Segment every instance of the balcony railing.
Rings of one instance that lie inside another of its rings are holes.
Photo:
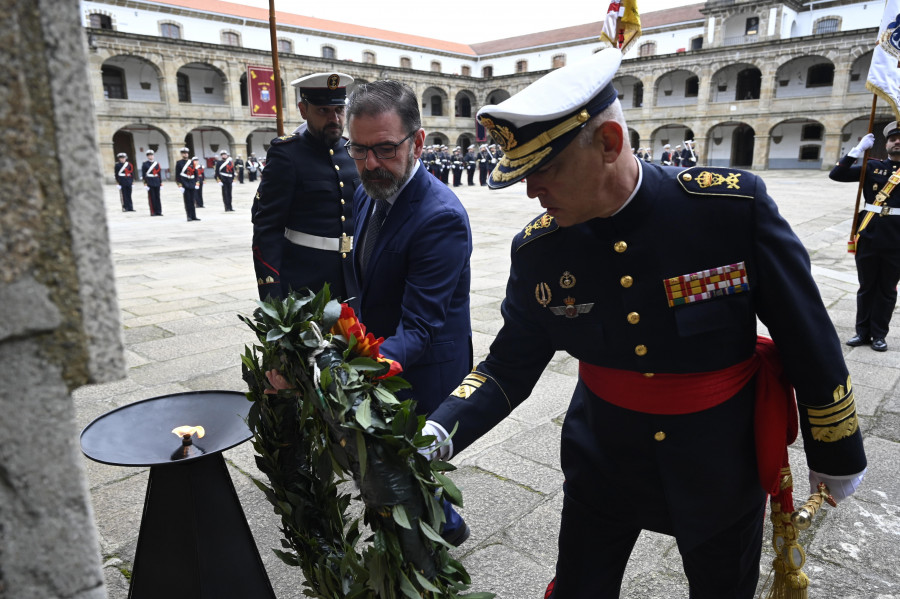
[[[743,35],[739,36],[725,37],[723,40],[723,46],[730,46],[747,44],[756,43],[758,40],[758,35]]]

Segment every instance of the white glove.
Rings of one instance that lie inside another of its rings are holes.
[[[853,148],[847,155],[853,158],[859,158],[864,152],[873,147],[874,143],[874,133],[869,133],[863,137],[855,148]]]
[[[144,188],[145,190],[149,190],[149,186],[146,186],[145,184]]]
[[[118,190],[121,190],[122,188],[121,184],[120,186],[119,184],[117,187]]]
[[[422,434],[428,436],[435,436],[435,440],[429,447],[421,448],[417,451],[430,460],[435,459],[448,460],[453,454],[453,445],[448,433],[444,427],[435,421],[428,420],[423,427]]]
[[[223,184],[220,180],[218,183],[218,184],[220,187],[224,185]]]
[[[185,188],[183,187],[179,187],[181,193],[184,194],[185,192]]]
[[[809,474],[810,486],[810,494],[814,494],[818,492],[817,486],[821,482],[826,484],[830,493],[837,503],[851,496],[859,486],[862,481],[867,469],[865,469],[861,472],[856,474],[840,476],[834,476],[822,474],[811,470]]]

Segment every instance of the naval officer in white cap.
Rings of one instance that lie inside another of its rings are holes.
[[[627,146],[628,130],[612,81],[622,58],[613,48],[550,73],[501,104],[482,107],[477,117],[505,152],[488,179],[491,188],[504,188],[525,179],[527,192],[545,211],[527,224],[512,242],[511,272],[501,310],[505,323],[490,348],[490,354],[431,415],[426,428],[441,439],[458,424],[455,436],[437,452],[443,459],[462,451],[526,400],[556,351],[564,350],[579,360],[579,376],[562,428],[561,460],[565,481],[556,575],[545,596],[557,599],[617,599],[628,558],[642,529],[675,537],[693,599],[753,598],[759,573],[766,493],[778,491],[788,439],[798,420],[812,482],[826,482],[838,502],[853,493],[867,466],[849,377],[838,340],[811,275],[806,251],[777,210],[762,181],[748,172],[699,166],[681,171],[637,160]],[[776,350],[797,400],[779,382]],[[773,340],[757,340],[757,316],[767,325]]]
[[[354,162],[343,147],[343,135],[347,89],[354,79],[347,74],[330,72],[305,76],[290,82],[299,90],[300,100],[298,106],[306,125],[293,133],[273,140],[268,151],[260,185],[253,207],[253,255],[260,299],[285,297],[293,290],[307,288],[316,293],[328,282],[332,296],[345,300],[358,297],[351,257],[353,244],[352,199],[360,180]]]

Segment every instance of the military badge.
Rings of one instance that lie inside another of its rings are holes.
[[[734,264],[686,274],[664,280],[665,288],[669,307],[708,300],[717,297],[739,293],[749,290],[749,284],[744,261]]]
[[[327,82],[326,84],[329,90],[334,90],[339,87],[340,79],[340,75],[336,74],[332,74],[327,78]]]
[[[704,188],[726,184],[728,189],[740,189],[738,184],[741,173],[729,173],[727,177],[720,174],[707,171],[703,171],[697,176],[697,180],[700,187]]]
[[[553,220],[553,217],[546,213],[537,220],[527,226],[525,229],[524,237],[529,237],[534,230],[542,229],[549,227]]]
[[[578,304],[575,303],[575,299],[571,297],[564,298],[564,305],[549,307],[550,311],[555,315],[564,316],[567,318],[576,318],[581,314],[586,314],[592,310],[594,303]]]
[[[560,286],[564,289],[569,289],[573,287],[576,283],[576,278],[572,274],[567,271],[565,271],[561,277],[559,282]]]
[[[549,286],[543,282],[536,285],[535,292],[535,296],[539,304],[543,307],[547,307],[551,300],[552,296]]]

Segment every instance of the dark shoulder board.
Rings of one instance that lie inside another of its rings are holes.
[[[296,134],[292,134],[288,135],[284,135],[276,138],[271,141],[271,145],[278,145],[292,142],[300,139],[300,135]]]
[[[697,166],[682,171],[677,174],[677,179],[683,190],[692,195],[711,196],[724,196],[746,198],[751,198],[755,197],[757,177],[751,173],[734,169],[704,166],[704,167]]]
[[[531,221],[515,238],[513,243],[515,251],[517,251],[526,245],[557,230],[559,226],[555,219],[546,212]]]

